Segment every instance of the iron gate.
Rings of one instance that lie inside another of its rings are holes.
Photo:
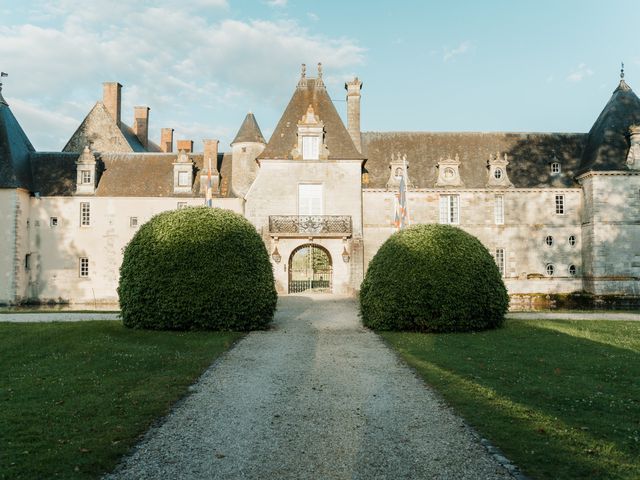
[[[293,250],[289,262],[289,293],[297,293],[306,291],[315,292],[325,292],[330,293],[332,290],[332,267],[331,258],[327,250],[315,244],[305,244]]]

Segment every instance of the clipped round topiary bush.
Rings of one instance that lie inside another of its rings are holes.
[[[264,244],[253,226],[243,217],[230,211],[214,208],[196,207],[165,212],[155,216],[142,226],[125,249],[118,290],[124,326],[136,328],[179,330],[197,329],[246,331],[266,328],[274,316],[277,300],[272,267]]]
[[[510,300],[498,269],[491,255],[478,239],[458,228],[446,225],[417,225],[396,233],[384,243],[370,262],[360,293],[360,310],[364,325],[377,330],[401,330],[435,332],[472,331],[499,327],[503,322]]]

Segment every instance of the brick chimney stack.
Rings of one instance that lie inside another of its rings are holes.
[[[347,129],[357,149],[361,153],[362,153],[360,123],[360,104],[362,83],[356,76],[352,81],[345,83],[345,88],[347,91]]]
[[[193,141],[191,140],[178,140],[177,143],[177,150],[179,151],[183,150],[187,153],[191,153],[193,150]]]
[[[135,106],[134,109],[134,115],[133,130],[137,137],[140,141],[146,150],[148,147],[148,137],[149,115],[150,108],[146,106]]]
[[[212,170],[215,170],[217,168],[218,148],[219,141],[215,139],[203,139],[204,149],[204,168],[208,170],[208,162],[210,158],[212,165]]]
[[[162,152],[169,153],[173,152],[173,135],[174,129],[170,128],[161,128],[161,136],[160,145]]]
[[[121,125],[121,91],[122,85],[117,82],[103,82],[103,103],[115,121],[119,128]]]

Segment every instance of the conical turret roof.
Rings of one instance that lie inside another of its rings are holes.
[[[231,145],[242,142],[253,142],[267,144],[264,138],[253,113],[249,112],[246,116],[235,138],[231,143]]]
[[[581,163],[577,173],[579,174],[592,170],[598,171],[617,170],[627,170],[626,159],[629,148],[629,126],[634,125],[640,125],[640,100],[625,81],[621,79],[619,85],[614,91],[610,99],[589,132],[586,146],[583,152]]]
[[[30,155],[35,151],[31,143],[11,111],[7,103],[2,96],[0,85],[0,188],[22,188],[29,189],[31,181]]]

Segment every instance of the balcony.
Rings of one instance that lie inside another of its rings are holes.
[[[313,215],[307,216],[289,215],[269,216],[269,232],[271,236],[276,237],[350,237],[352,234],[352,223],[351,216],[337,215]]]

